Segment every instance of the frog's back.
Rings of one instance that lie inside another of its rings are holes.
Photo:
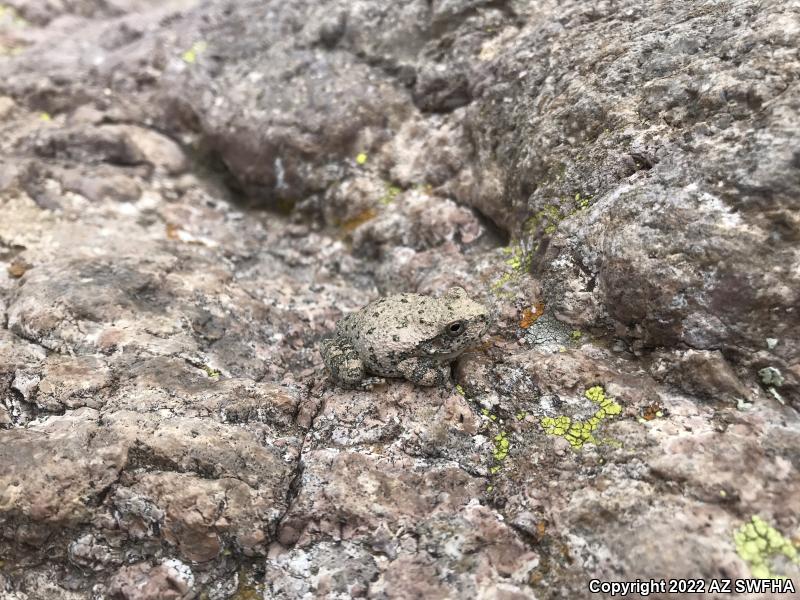
[[[356,349],[370,371],[384,376],[396,376],[400,373],[395,368],[399,362],[413,355],[421,342],[435,335],[436,329],[435,313],[437,309],[436,300],[410,292],[381,298],[369,304],[360,310],[341,319],[337,325],[337,335],[345,339]]]

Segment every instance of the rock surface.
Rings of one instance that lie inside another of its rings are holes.
[[[545,2],[453,0],[203,1],[5,0],[0,12],[0,599],[501,598],[584,598],[589,581],[786,575],[799,584],[800,496],[800,204],[800,12],[792,2]],[[317,347],[339,318],[383,294],[407,291],[436,295],[460,285],[495,315],[485,343],[460,357],[451,386],[426,390],[398,380],[368,391],[344,391],[327,382]]]

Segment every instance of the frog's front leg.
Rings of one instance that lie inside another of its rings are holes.
[[[331,338],[322,341],[320,347],[323,362],[328,369],[334,382],[342,387],[352,389],[360,387],[365,377],[365,368],[360,356],[353,346],[346,342]]]
[[[442,386],[450,382],[450,365],[447,363],[441,363],[427,359],[414,357],[406,359],[399,363],[398,369],[404,378],[418,385],[425,386]]]

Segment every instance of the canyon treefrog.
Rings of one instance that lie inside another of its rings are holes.
[[[450,363],[469,346],[475,344],[488,328],[489,318],[487,308],[471,300],[463,288],[453,286],[441,299],[412,293],[397,294],[379,299],[337,321],[335,337],[321,341],[321,354],[334,382],[346,388],[365,387],[368,374],[386,377],[402,377],[422,386],[445,385],[450,379]]]

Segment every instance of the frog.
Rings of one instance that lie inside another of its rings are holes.
[[[469,347],[476,345],[491,323],[489,312],[485,306],[471,299],[462,287],[451,287],[440,298],[414,293],[401,293],[383,297],[340,319],[336,324],[334,336],[321,341],[320,353],[334,383],[346,389],[369,389],[373,384],[386,382],[383,378],[402,378],[421,386],[444,386],[451,380],[451,363]]]

